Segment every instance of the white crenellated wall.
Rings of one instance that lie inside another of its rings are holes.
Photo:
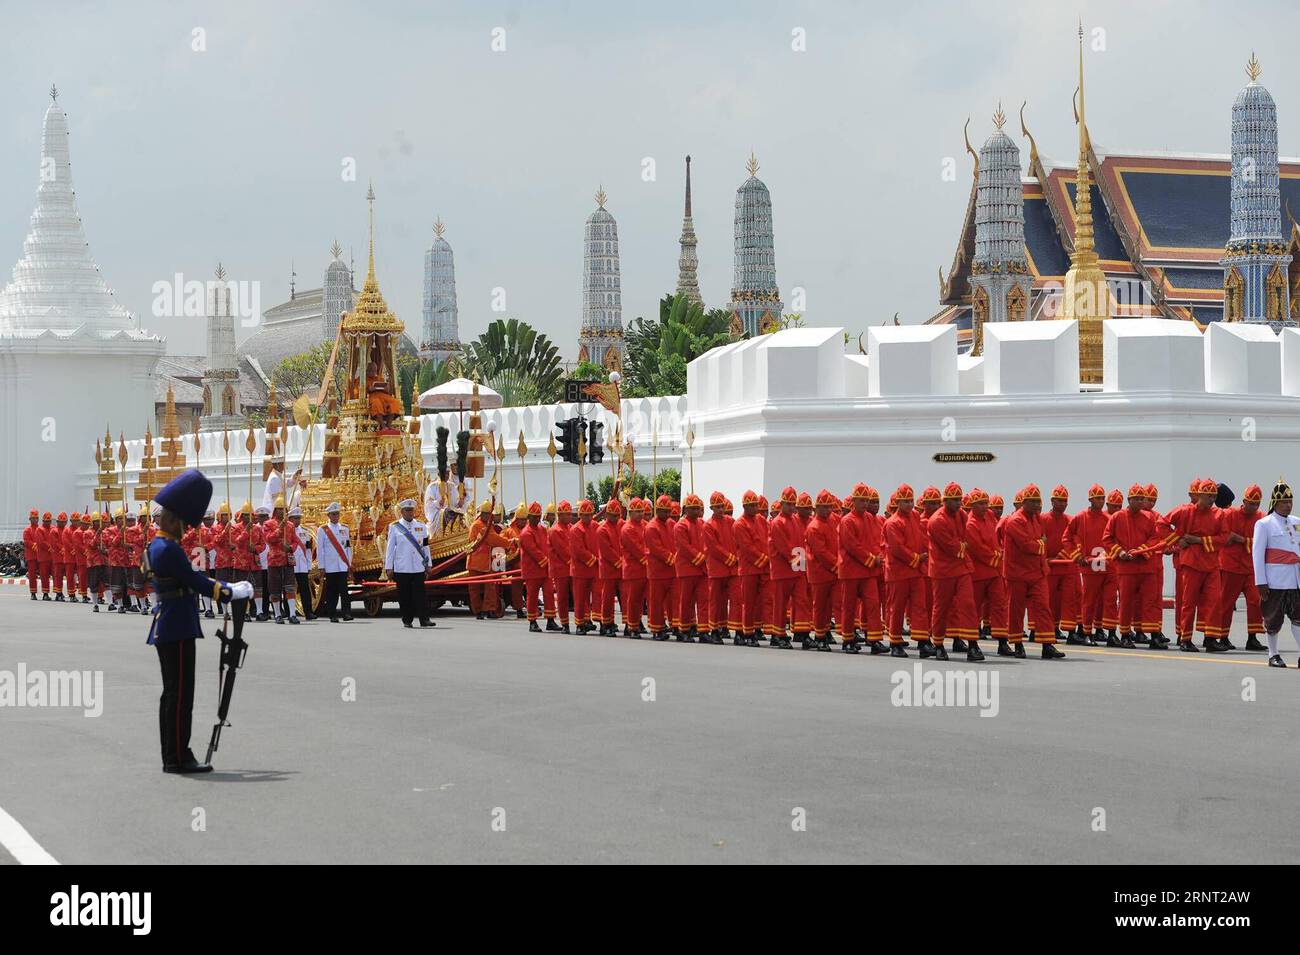
[[[1134,481],[1155,482],[1162,492],[1157,507],[1179,504],[1191,477],[1212,476],[1240,492],[1249,483],[1268,483],[1288,469],[1300,431],[1300,331],[1287,330],[1280,338],[1264,327],[1235,325],[1199,330],[1185,322],[1151,319],[1106,320],[1103,386],[1079,387],[1077,325],[1067,322],[985,324],[983,356],[958,356],[952,326],[886,326],[867,330],[867,355],[844,352],[842,328],[791,329],[709,353],[689,365],[688,411],[695,431],[695,490],[704,493],[719,489],[736,500],[748,487],[771,496],[788,484],[814,493],[823,486],[843,496],[856,482],[866,480],[886,494],[900,483],[977,486],[1009,496],[1029,481],[1049,488],[1060,482],[1074,490],[1077,506],[1093,481],[1125,489]]]

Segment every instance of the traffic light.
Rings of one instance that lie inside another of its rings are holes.
[[[579,443],[583,421],[580,417],[560,422],[557,426],[558,435],[559,457],[568,464],[580,464],[579,449]]]
[[[593,419],[588,425],[589,435],[587,444],[588,454],[588,463],[595,465],[603,462],[604,452],[602,445],[604,424]]]

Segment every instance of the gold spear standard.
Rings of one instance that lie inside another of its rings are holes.
[[[518,443],[516,449],[517,454],[520,460],[521,472],[521,478],[523,490],[523,498],[526,506],[528,502],[528,496],[526,480],[526,457],[528,452],[528,448],[521,429]]]
[[[547,453],[550,458],[553,490],[552,497],[553,502],[558,504],[558,495],[556,469],[555,459],[557,455],[558,450],[554,440],[554,434],[550,433],[548,444]]]

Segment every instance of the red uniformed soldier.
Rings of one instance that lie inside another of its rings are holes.
[[[629,502],[629,519],[623,522],[620,531],[620,544],[622,556],[622,588],[620,599],[625,636],[639,640],[644,635],[643,614],[648,566],[649,562],[645,543],[646,515],[649,509],[648,503],[637,496]]]
[[[1221,524],[1226,536],[1223,546],[1219,552],[1220,584],[1219,629],[1225,637],[1229,632],[1237,598],[1244,595],[1247,621],[1247,650],[1261,651],[1267,648],[1257,640],[1263,628],[1259,593],[1255,585],[1252,550],[1254,526],[1262,516],[1259,510],[1263,494],[1259,485],[1253,484],[1245,489],[1240,507],[1222,509]]]
[[[1146,506],[1146,489],[1139,483],[1129,488],[1128,508],[1110,516],[1104,539],[1108,559],[1115,563],[1119,582],[1119,625],[1121,645],[1130,649],[1135,646],[1135,630],[1152,634],[1150,643],[1151,649],[1164,649],[1168,642],[1159,634],[1160,620],[1152,616],[1153,608],[1159,608],[1158,576],[1150,570],[1150,564],[1162,561],[1163,541]]]
[[[654,640],[663,641],[670,637],[670,628],[676,629],[676,612],[671,601],[673,584],[676,576],[673,526],[671,522],[672,500],[667,494],[660,494],[655,503],[655,517],[645,525],[643,537],[647,558],[647,607],[648,625]]]
[[[738,565],[738,601],[740,605],[740,625],[736,635],[736,642],[756,648],[767,620],[765,610],[769,564],[767,518],[759,512],[763,509],[763,498],[752,490],[746,490],[742,498],[742,515],[734,524],[734,534]]]
[[[1083,643],[1082,639],[1077,633],[1080,583],[1079,568],[1069,542],[1068,531],[1071,519],[1067,511],[1069,497],[1068,489],[1059,483],[1052,491],[1049,511],[1040,517],[1046,539],[1044,552],[1048,562],[1047,584],[1049,604],[1052,610],[1054,628],[1057,639],[1068,637],[1070,643]]]
[[[968,551],[972,564],[972,588],[977,620],[986,622],[988,635],[997,641],[999,657],[1015,655],[1008,643],[1006,586],[1002,576],[1004,559],[1003,549],[998,530],[998,519],[991,509],[989,494],[978,487],[972,489],[969,495],[970,512],[966,522]]]
[[[738,587],[738,557],[735,543],[734,522],[727,514],[728,501],[721,492],[715,491],[710,497],[711,517],[704,523],[703,534],[706,557],[705,569],[708,580],[708,633],[703,642],[720,643],[729,636],[734,617],[731,608],[736,599],[735,593]],[[735,629],[740,629],[737,623]]]
[[[544,613],[547,631],[556,632],[560,629],[556,622],[550,580],[552,557],[549,531],[542,523],[542,509],[540,502],[534,501],[528,506],[526,525],[519,531],[520,563],[529,632],[543,632],[537,621]]]
[[[921,517],[915,510],[913,489],[904,483],[898,487],[891,498],[896,510],[885,522],[886,565],[885,572],[889,593],[887,625],[892,639],[903,636],[905,616],[910,626],[910,636],[922,647],[929,647],[929,607],[926,584],[926,536]]]
[[[1005,555],[1004,574],[1008,591],[1008,636],[1017,657],[1023,657],[1022,628],[1026,610],[1029,615],[1030,624],[1042,646],[1042,659],[1062,658],[1066,655],[1055,648],[1055,635],[1045,581],[1047,576],[1045,532],[1040,521],[1041,491],[1032,483],[1019,492],[1020,506],[1006,521],[1002,529]]]
[[[972,583],[973,564],[969,556],[966,535],[966,518],[960,507],[964,491],[953,481],[944,488],[941,508],[931,515],[926,525],[928,548],[927,571],[931,587],[932,603],[929,629],[933,648],[928,654],[923,648],[922,657],[931,655],[940,660],[948,659],[943,640],[950,635],[954,641],[954,651],[958,646],[957,641],[964,641],[968,661],[977,662],[985,658],[978,645],[978,621],[976,617]]]
[[[683,502],[683,515],[674,528],[675,565],[678,606],[678,641],[694,643],[699,633],[699,617],[707,615],[707,592],[704,588],[707,558],[704,536],[704,523],[702,519],[703,500],[694,494],[689,494]],[[702,642],[715,642],[705,636]]]
[[[795,593],[800,581],[806,578],[806,556],[803,531],[795,511],[798,497],[794,487],[786,487],[780,494],[778,515],[770,521],[768,530],[769,546],[769,582],[772,592],[771,615],[768,621],[770,646],[785,649],[793,648],[786,631],[787,614],[792,619],[795,635],[803,640],[812,621],[798,619]]]
[[[622,519],[622,507],[616,498],[612,498],[606,503],[604,520],[599,524],[597,534],[598,550],[597,599],[595,603],[598,608],[599,636],[617,636],[617,627],[615,613],[615,601],[618,596],[622,578],[622,554],[620,538]]]
[[[1234,648],[1227,639],[1227,632],[1221,627],[1220,606],[1219,553],[1229,536],[1223,528],[1219,510],[1214,505],[1219,486],[1212,479],[1204,478],[1193,482],[1195,502],[1182,505],[1167,513],[1159,526],[1165,534],[1165,544],[1175,549],[1181,596],[1177,610],[1176,633],[1181,649],[1196,649],[1193,640],[1195,630],[1200,629],[1204,636],[1204,648],[1211,652],[1225,652]]]
[[[569,621],[572,577],[571,572],[571,533],[574,517],[572,504],[566,500],[561,500],[556,508],[557,522],[548,532],[548,543],[550,551],[549,573],[551,589],[561,632],[571,633]]]
[[[584,498],[578,504],[578,521],[571,526],[569,539],[571,557],[570,568],[574,607],[575,633],[584,634],[597,630],[593,621],[592,598],[599,567],[599,550],[598,525],[593,521],[595,508],[592,500]]]
[[[1082,575],[1082,583],[1079,618],[1080,633],[1068,635],[1068,642],[1096,645],[1113,641],[1111,645],[1118,646],[1118,638],[1106,637],[1104,618],[1104,588],[1112,570],[1103,541],[1109,517],[1105,510],[1106,492],[1102,485],[1094,484],[1088,491],[1089,506],[1072,517],[1067,528],[1065,547],[1071,554]]]
[[[837,508],[837,500],[828,490],[822,489],[817,496],[814,515],[809,521],[805,530],[805,543],[808,569],[807,573],[812,607],[812,640],[804,643],[804,649],[814,646],[820,650],[827,651],[831,649],[830,631],[834,609],[835,585],[838,579],[839,563],[839,539],[837,526],[831,512]]]
[[[30,594],[32,600],[38,600],[37,593],[37,583],[40,578],[40,562],[38,556],[38,539],[41,535],[39,512],[32,508],[29,512],[29,525],[23,530],[23,555],[27,570]]]
[[[884,644],[883,605],[884,523],[876,512],[879,507],[879,496],[877,491],[864,483],[858,483],[850,496],[850,511],[841,518],[838,525],[840,552],[839,576],[841,585],[838,618],[843,647],[846,652],[858,652],[858,631],[865,636],[872,654],[888,653]],[[890,636],[898,656],[906,656],[901,636]]]

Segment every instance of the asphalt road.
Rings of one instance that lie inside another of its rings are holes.
[[[103,711],[97,718],[71,708],[0,708],[0,805],[52,858],[65,863],[769,862],[946,863],[1282,863],[1300,857],[1293,807],[1298,777],[1291,742],[1300,709],[1300,670],[1268,670],[1262,653],[1213,656],[1066,647],[1068,659],[925,664],[924,671],[970,671],[998,678],[995,717],[970,706],[895,706],[893,673],[913,674],[913,660],[527,633],[522,621],[477,622],[463,614],[441,615],[436,630],[404,630],[394,617],[246,628],[251,648],[212,775],[187,778],[160,773],[157,734],[158,665],[140,616],[91,614],[89,607],[30,602],[21,587],[0,587],[0,669],[103,671]],[[218,642],[200,641],[193,747],[201,758],[215,714]],[[1297,647],[1287,634],[1283,654],[1294,665]]]

